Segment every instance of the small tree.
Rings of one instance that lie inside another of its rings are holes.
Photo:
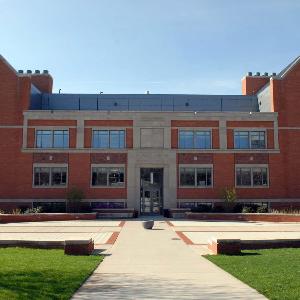
[[[67,195],[66,208],[67,212],[79,212],[81,203],[84,198],[84,194],[82,190],[76,187],[73,187],[68,191]]]
[[[225,187],[222,191],[222,197],[224,200],[224,207],[226,212],[230,212],[232,211],[234,206],[237,199],[237,196],[235,188],[232,187],[232,188]]]

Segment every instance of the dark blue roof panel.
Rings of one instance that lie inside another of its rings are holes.
[[[256,96],[228,95],[194,95],[172,94],[49,94],[43,93],[39,95],[32,94],[30,109],[33,110],[74,110],[127,111],[229,111],[254,112],[258,111],[258,102]]]

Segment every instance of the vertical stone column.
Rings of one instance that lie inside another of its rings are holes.
[[[77,119],[77,124],[76,141],[76,148],[84,148],[84,119]]]
[[[227,148],[227,131],[226,120],[222,120],[222,118],[219,122],[219,139],[220,149],[222,150],[226,150]]]

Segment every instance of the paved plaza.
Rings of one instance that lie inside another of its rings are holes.
[[[241,222],[207,221],[193,221],[180,220],[176,221],[170,221],[169,223],[173,228],[174,231],[181,233],[189,240],[190,244],[207,246],[208,240],[213,237],[217,238],[251,240],[263,240],[286,239],[300,239],[300,223],[284,223],[262,222]],[[202,250],[206,249],[206,247]]]
[[[78,220],[76,221],[59,221],[37,222],[12,223],[6,224],[0,224],[0,240],[8,240],[53,241],[78,240],[93,238],[97,249],[99,245],[107,244],[114,233],[119,233],[122,224],[121,221],[89,220]]]
[[[16,239],[31,240],[52,240],[59,241],[67,239],[81,239],[94,238],[97,249],[105,256],[104,260],[93,274],[75,294],[72,298],[77,300],[94,299],[203,299],[225,300],[240,299],[267,299],[259,293],[216,266],[201,256],[210,252],[206,246],[209,238],[213,237],[249,239],[267,239],[300,238],[300,223],[242,222],[195,221],[156,218],[154,230],[145,230],[142,226],[143,219],[130,219],[125,222],[100,220],[84,221],[65,221],[0,224],[0,240],[12,240]],[[112,236],[117,233],[117,240],[113,243],[108,243]]]
[[[142,226],[142,220],[129,220],[123,227],[115,244],[102,254],[108,255],[93,274],[72,298],[77,300],[98,299],[203,299],[207,300],[212,299],[216,300],[249,299],[267,299],[253,289],[236,279],[201,256],[198,246],[188,246],[179,238],[175,231],[175,227],[171,226],[164,220],[156,220],[154,230],[145,230]]]

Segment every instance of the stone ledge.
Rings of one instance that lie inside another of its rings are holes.
[[[80,220],[92,220],[96,219],[97,213],[39,213],[35,214],[0,214],[0,223],[7,223],[28,222],[33,222],[54,221],[59,221]]]
[[[300,214],[282,214],[260,213],[202,213],[186,212],[185,215],[187,219],[198,220],[206,220],[229,221],[253,221],[274,222],[300,222]]]
[[[0,248],[13,247],[38,248],[43,249],[64,249],[64,253],[68,255],[91,255],[94,250],[94,242],[91,238],[87,240],[77,240],[55,241],[45,241],[23,240],[0,240]]]

